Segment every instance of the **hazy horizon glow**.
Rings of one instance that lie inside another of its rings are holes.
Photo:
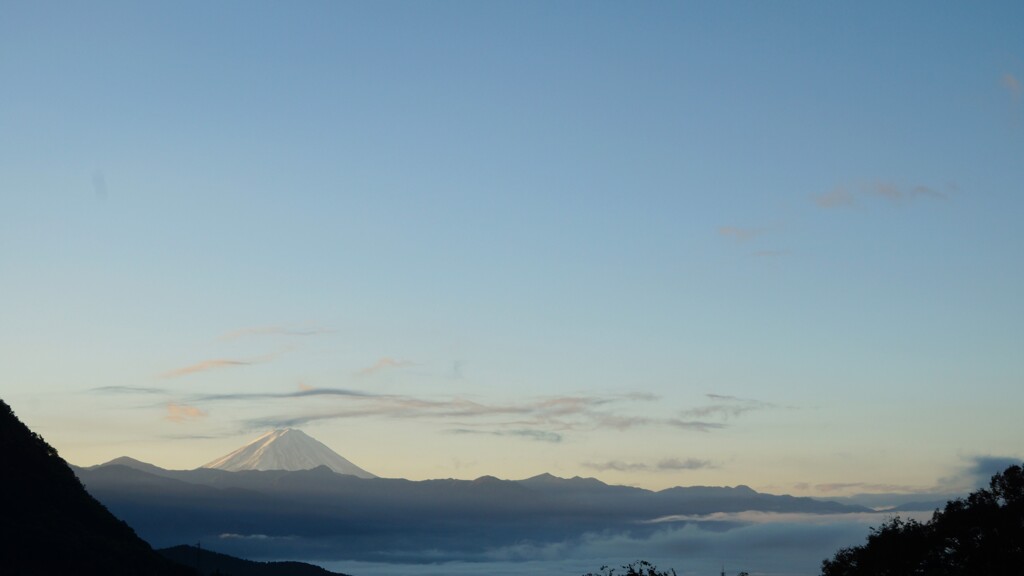
[[[1023,459],[1022,383],[1024,156],[1022,3],[889,3],[445,2],[176,3],[7,4],[0,25],[0,289],[0,396],[71,463],[90,466],[125,455],[167,468],[196,468],[277,427],[299,427],[367,471],[390,478],[525,478],[546,472],[656,489],[679,485],[747,485],[762,491],[831,497],[863,493],[938,493],[971,489],[995,463]]]

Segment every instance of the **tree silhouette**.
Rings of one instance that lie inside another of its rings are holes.
[[[611,568],[603,565],[597,573],[588,573],[583,576],[676,576],[675,569],[670,569],[666,571],[659,571],[655,565],[645,560],[639,560],[622,566],[623,573],[618,573],[615,568]]]
[[[1024,569],[1024,469],[1016,464],[993,476],[987,489],[980,489],[963,498],[948,502],[944,508],[935,512],[931,520],[924,523],[895,517],[870,532],[866,544],[839,550],[832,559],[823,560],[822,576],[894,576],[899,575],[960,576],[994,574],[1021,574]]]

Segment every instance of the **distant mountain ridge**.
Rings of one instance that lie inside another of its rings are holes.
[[[146,463],[130,457],[122,456],[99,465],[89,467],[93,469],[105,466],[124,466],[159,476],[166,475],[169,471],[152,464]]]
[[[866,512],[867,508],[811,499],[759,493],[748,487],[678,487],[656,492],[633,487],[608,485],[594,478],[558,478],[547,473],[523,480],[503,480],[486,475],[473,481],[446,479],[417,481],[338,474],[325,466],[307,470],[246,470],[234,472],[212,468],[173,471],[158,469],[132,459],[77,471],[88,490],[118,514],[127,519],[150,541],[160,547],[194,541],[213,542],[218,550],[255,560],[286,557],[378,561],[437,561],[446,557],[454,559],[481,558],[493,549],[528,541],[539,545],[576,539],[585,534],[627,530],[634,534],[652,533],[665,527],[659,519],[749,511],[819,513]]]
[[[293,471],[313,469],[320,466],[325,466],[338,473],[364,478],[375,478],[375,475],[357,466],[322,443],[299,430],[290,428],[274,430],[263,435],[237,450],[204,465],[201,467],[231,471],[256,470],[282,470]]]

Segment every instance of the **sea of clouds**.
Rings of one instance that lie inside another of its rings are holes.
[[[597,571],[604,565],[616,567],[641,559],[648,560],[662,569],[674,568],[680,576],[717,575],[724,569],[730,576],[744,570],[753,575],[776,576],[807,576],[819,574],[821,562],[841,548],[863,543],[872,526],[879,526],[897,512],[828,515],[757,513],[750,512],[697,518],[677,517],[659,520],[660,528],[652,532],[589,533],[568,541],[544,544],[523,543],[493,549],[471,560],[452,560],[443,550],[421,551],[418,562],[312,561],[331,570],[358,576],[576,576]],[[928,519],[932,513],[911,512],[898,514],[904,518]],[[432,553],[437,557],[435,561],[426,561]]]

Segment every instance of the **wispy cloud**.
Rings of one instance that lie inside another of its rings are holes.
[[[221,368],[228,367],[247,366],[254,363],[250,361],[229,359],[212,359],[169,371],[161,374],[161,378],[174,378]]]
[[[162,388],[148,387],[120,386],[106,386],[104,387],[93,388],[88,391],[92,392],[106,394],[162,394],[167,392],[167,390]]]
[[[254,430],[304,425],[315,421],[361,418],[423,419],[454,422],[458,430],[473,430],[483,434],[527,437],[535,440],[552,441],[560,440],[565,431],[586,431],[612,428],[620,430],[643,426],[662,426],[697,432],[707,432],[726,427],[721,423],[694,419],[664,418],[614,413],[606,409],[613,404],[624,401],[621,397],[577,396],[559,396],[520,402],[489,403],[458,397],[439,399],[429,399],[403,395],[373,394],[341,389],[316,389],[281,393],[246,393],[216,394],[192,397],[193,402],[253,399],[296,398],[317,395],[346,397],[344,405],[270,415],[247,420],[242,423],[244,430]]]
[[[218,536],[219,539],[226,540],[250,540],[261,541],[284,540],[293,540],[297,538],[296,536],[287,535],[285,536],[272,536],[264,534],[249,534],[227,533],[223,533]]]
[[[685,418],[697,418],[716,417],[726,420],[737,417],[747,412],[772,407],[772,404],[754,399],[746,399],[728,395],[712,394],[705,395],[711,400],[713,404],[687,409],[681,413]]]
[[[881,182],[877,182],[868,187],[869,192],[893,201],[901,199],[904,195],[897,187],[889,183]]]
[[[542,397],[519,401],[489,402],[464,397],[428,398],[399,394],[387,394],[342,388],[316,388],[302,385],[297,389],[278,392],[220,392],[188,395],[181,398],[181,402],[201,406],[212,403],[287,400],[309,398],[323,398],[325,402],[298,404],[271,402],[265,404],[278,412],[242,420],[239,424],[241,431],[300,426],[313,422],[359,418],[425,419],[446,423],[458,430],[473,430],[479,433],[499,436],[516,436],[550,442],[560,441],[566,432],[586,432],[605,429],[624,430],[641,427],[662,427],[704,433],[727,427],[724,423],[685,414],[674,417],[659,417],[630,410],[635,402],[649,402],[659,397],[643,392],[607,396],[585,395]],[[743,411],[743,406],[732,406],[732,412]]]
[[[602,462],[582,462],[581,466],[598,471],[646,471],[650,469],[650,465],[639,463],[629,463],[617,460]]]
[[[908,187],[903,187],[893,183],[884,181],[878,181],[855,188],[857,192],[865,201],[875,198],[884,199],[892,203],[898,203],[904,200],[926,199],[935,200],[945,200],[949,199],[949,194],[933,186],[919,184]],[[859,205],[856,195],[847,186],[840,186],[826,193],[813,196],[813,200],[818,207],[828,209],[847,207],[853,207]]]
[[[658,470],[695,470],[715,467],[711,461],[707,460],[691,458],[683,459],[672,458],[662,460],[657,463]]]
[[[221,336],[221,340],[227,341],[249,336],[268,335],[291,336],[312,336],[321,334],[332,333],[334,330],[322,327],[312,326],[314,327],[299,328],[274,325],[270,326],[266,326],[245,328],[229,332]]]
[[[854,197],[845,187],[839,187],[827,193],[815,196],[814,201],[819,207],[824,208],[851,207],[855,205]]]
[[[210,396],[202,398],[216,400],[261,397],[295,397],[319,394],[345,395],[363,401],[359,406],[350,406],[340,409],[278,417],[259,418],[249,421],[250,427],[298,425],[314,421],[359,417],[378,416],[409,419],[414,418],[455,419],[471,420],[501,418],[506,421],[486,421],[487,426],[502,425],[511,428],[546,425],[566,429],[575,428],[580,423],[571,421],[578,417],[587,418],[592,407],[608,402],[602,398],[572,397],[556,397],[521,403],[508,403],[488,404],[460,397],[438,400],[426,399],[400,395],[376,395],[336,389],[318,389],[311,391],[303,391],[270,395],[238,394]]]
[[[814,485],[814,489],[819,492],[827,494],[836,493],[841,493],[848,494],[858,492],[868,492],[875,493],[884,492],[907,493],[922,493],[932,489],[926,487],[892,484],[856,482],[839,482],[837,483],[822,483]]]
[[[207,394],[193,396],[189,399],[194,402],[209,402],[255,400],[264,400],[315,397],[322,396],[327,397],[332,396],[366,398],[377,398],[381,396],[359,391],[337,388],[316,388],[300,386],[299,390],[279,393],[269,392],[261,392],[251,393],[247,392],[231,393]]]
[[[766,233],[763,229],[753,228],[747,228],[731,226],[722,226],[718,228],[718,234],[724,237],[731,238],[738,241],[746,241]]]
[[[645,392],[641,392],[631,392],[624,395],[623,398],[630,400],[639,401],[656,401],[662,398],[658,395],[653,393]]]
[[[933,199],[944,200],[949,196],[945,193],[930,187],[922,185],[918,185],[913,187],[910,192],[911,196],[919,196],[928,197]]]
[[[884,198],[890,201],[899,201],[905,199],[925,198],[935,200],[945,200],[949,198],[947,194],[932,187],[920,184],[912,186],[908,188],[900,187],[892,183],[886,182],[875,182],[867,187],[867,192],[876,196]]]
[[[513,430],[501,433],[501,435],[516,436],[538,441],[552,442],[556,443],[562,441],[562,435],[555,432],[540,430],[521,429],[523,430]]]
[[[655,420],[649,417],[634,415],[611,414],[607,413],[594,414],[594,423],[597,428],[609,428],[621,431],[628,430],[628,429],[650,425]]]
[[[171,403],[166,405],[167,414],[165,415],[164,419],[169,421],[178,423],[197,420],[207,417],[208,413],[197,407],[183,404]]]
[[[551,416],[556,416],[577,414],[586,412],[595,407],[608,404],[613,401],[607,398],[580,396],[563,396],[541,400],[533,404],[538,412]]]
[[[1022,86],[1020,81],[1013,75],[1009,73],[1004,73],[1001,79],[1001,82],[1008,91],[1015,102],[1019,101],[1022,91]]]
[[[372,365],[357,372],[357,376],[367,376],[379,373],[386,370],[409,367],[415,365],[414,363],[408,360],[401,360],[389,357],[383,357],[378,360]]]
[[[454,434],[483,435],[517,437],[535,441],[540,441],[554,443],[560,443],[564,437],[560,434],[552,431],[529,429],[499,430],[482,430],[462,428],[448,430],[448,432]]]
[[[584,462],[581,466],[599,471],[606,471],[611,470],[625,472],[668,472],[686,470],[694,470],[705,469],[714,467],[711,461],[691,458],[687,459],[670,458],[661,460],[654,464],[633,462],[626,462],[618,460],[614,460],[603,462]]]
[[[726,425],[721,423],[679,419],[670,419],[666,422],[672,426],[677,428],[701,432],[709,432],[713,430],[722,429],[726,427]]]
[[[705,396],[713,400],[722,401],[742,401],[742,399],[738,397],[731,395],[725,395],[713,393],[707,393]]]

